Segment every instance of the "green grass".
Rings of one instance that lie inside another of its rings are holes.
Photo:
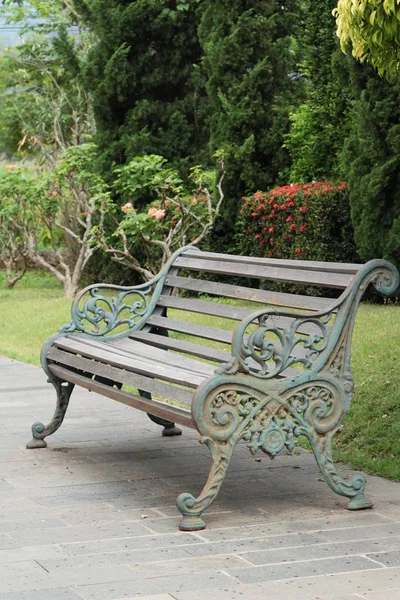
[[[345,419],[342,432],[336,437],[335,450],[335,460],[341,460],[354,468],[400,481],[400,307],[392,305],[382,306],[362,304],[358,312],[354,336],[352,356],[352,366],[356,387],[352,408]],[[4,282],[0,278],[0,354],[39,366],[40,348],[45,340],[56,332],[61,325],[69,321],[71,301],[63,297],[63,290],[54,278],[41,273],[30,273],[12,290],[6,290]],[[221,318],[201,315],[191,315],[191,321],[218,327]]]

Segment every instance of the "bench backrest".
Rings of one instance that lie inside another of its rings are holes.
[[[269,288],[264,282],[294,283],[299,290],[305,286],[329,288],[336,290],[338,295],[347,288],[362,265],[258,258],[203,252],[193,249],[185,252],[178,256],[171,267],[163,289],[154,312],[143,329],[132,334],[133,337],[159,347],[166,348],[208,359],[217,363],[229,361],[232,335],[239,322],[253,312],[265,308],[276,308],[310,314],[321,311],[328,311],[335,299],[294,293],[284,293],[266,289],[258,289],[229,283],[226,279],[234,277],[263,280],[263,288]],[[273,324],[280,329],[288,327],[293,320],[289,317],[279,316]],[[318,328],[312,325],[300,333],[307,334],[318,333]],[[300,346],[296,350],[299,356],[305,349]],[[212,296],[216,301],[211,301],[204,296]],[[232,298],[241,302],[233,304]],[[185,289],[185,296],[178,293]]]

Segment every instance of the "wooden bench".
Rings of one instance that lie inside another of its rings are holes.
[[[350,499],[348,508],[355,510],[370,507],[371,503],[364,495],[365,479],[357,473],[351,481],[341,478],[332,461],[331,441],[351,403],[353,383],[350,367],[350,346],[357,306],[369,283],[385,296],[396,291],[399,279],[396,269],[387,261],[375,260],[363,265],[266,259],[203,252],[188,246],[175,253],[161,273],[148,283],[133,287],[125,287],[102,284],[89,286],[76,297],[72,307],[72,320],[43,346],[42,365],[57,393],[57,406],[52,420],[47,426],[37,422],[32,426],[33,438],[27,448],[46,447],[45,437],[55,432],[62,423],[74,385],[78,385],[148,413],[152,419],[163,426],[165,435],[181,434],[176,424],[198,429],[201,443],[208,445],[212,460],[208,481],[198,498],[184,492],[177,498],[177,506],[182,515],[181,530],[198,530],[206,527],[201,515],[213,502],[221,486],[236,444],[243,440],[253,455],[260,449],[272,458],[282,451],[293,451],[298,436],[306,436],[311,446],[322,474],[333,491]],[[306,286],[336,290],[336,298],[270,291],[267,282],[293,283],[299,291]],[[263,289],[231,284],[232,277],[263,280]],[[199,324],[207,315],[208,324]]]

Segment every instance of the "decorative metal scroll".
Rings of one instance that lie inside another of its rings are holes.
[[[234,374],[238,372],[248,373],[256,377],[267,379],[275,377],[288,368],[300,363],[306,369],[310,368],[318,356],[326,349],[329,339],[331,328],[329,324],[333,315],[329,313],[317,317],[309,316],[299,317],[296,313],[288,329],[278,328],[274,322],[278,313],[272,311],[265,311],[261,313],[254,314],[242,322],[235,333],[232,344],[232,360],[218,369],[217,373],[223,373]],[[316,326],[318,332],[307,335],[301,332],[303,326],[312,324]],[[294,355],[295,348],[300,346],[305,349],[305,353],[301,356]],[[246,329],[257,322],[257,328],[246,335]],[[292,313],[283,313],[283,316],[291,317]]]
[[[75,301],[72,310],[72,321],[61,329],[60,333],[80,332],[94,336],[104,336],[121,328],[121,331],[133,328],[141,318],[145,316],[149,309],[149,299],[153,286],[141,286],[142,289],[103,285],[91,287],[84,291]],[[117,294],[111,297],[106,295],[107,289],[114,292],[120,290]]]
[[[283,396],[253,392],[240,391],[223,386],[207,396],[204,403],[203,420],[201,426],[202,431],[216,441],[235,444],[240,438],[245,441],[252,454],[260,450],[273,457],[285,448],[293,452],[297,436],[310,434],[312,430],[319,434],[327,433],[337,427],[344,414],[343,405],[339,391],[333,384],[327,381],[318,382],[301,386]]]

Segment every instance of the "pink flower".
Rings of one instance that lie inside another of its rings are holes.
[[[165,209],[163,209],[155,207],[150,207],[148,210],[148,216],[153,219],[160,221],[164,219],[166,213]]]
[[[130,201],[123,206],[121,208],[122,212],[124,212],[126,214],[133,212],[134,209],[132,204]]]
[[[10,164],[8,165],[7,166],[7,171],[13,171],[18,169],[18,165],[14,164]]]

